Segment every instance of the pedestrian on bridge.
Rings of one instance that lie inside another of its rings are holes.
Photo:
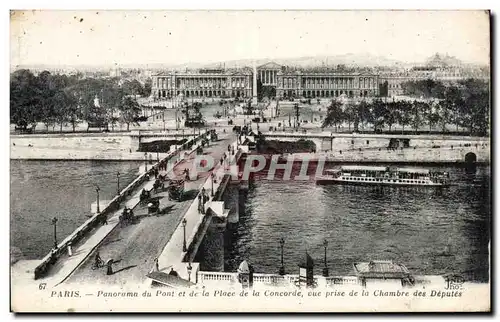
[[[155,265],[155,270],[158,271],[159,271],[159,259],[157,258],[154,259]]]
[[[198,194],[198,212],[201,214],[203,214],[203,207],[204,209],[202,199],[202,194],[200,194],[202,193]]]

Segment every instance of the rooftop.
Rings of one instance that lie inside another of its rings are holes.
[[[387,171],[387,167],[379,166],[357,166],[354,165],[350,166],[342,166],[341,169],[345,171]]]
[[[401,278],[405,277],[411,273],[408,270],[404,265],[395,263],[390,261],[379,260],[381,261],[360,262],[354,264],[354,269],[357,275],[361,277],[384,278]]]

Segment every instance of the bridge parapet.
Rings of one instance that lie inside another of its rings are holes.
[[[193,260],[207,230],[210,225],[215,224],[216,228],[221,229],[225,229],[229,212],[225,207],[224,201],[220,200],[220,195],[226,187],[227,181],[232,176],[227,173],[232,169],[231,165],[235,163],[242,154],[236,147],[238,143],[234,142],[231,146],[235,148],[235,153],[230,152],[232,148],[225,152],[226,156],[226,161],[212,169],[215,179],[212,183],[212,176],[208,176],[199,191],[197,196],[188,208],[183,218],[173,233],[170,239],[158,257],[160,262],[165,263],[169,263],[176,271],[182,270]],[[203,187],[209,195],[209,198],[204,205],[204,214],[199,211],[200,207],[199,203],[203,196],[201,196]],[[186,248],[182,248],[184,236],[184,228],[186,232],[185,240],[186,242]],[[212,194],[212,188],[214,193]]]
[[[197,284],[209,286],[221,286],[221,283],[228,285],[239,285],[238,276],[238,272],[215,272],[199,271],[196,280],[197,280]],[[295,286],[299,280],[299,275],[293,274],[280,275],[276,274],[254,273],[253,276],[253,280],[254,286],[260,285],[267,286]],[[317,284],[328,287],[332,287],[346,285],[361,285],[357,276],[333,276],[329,277],[319,276],[314,276],[314,279]]]
[[[152,165],[148,172],[143,172],[133,181],[128,185],[104,207],[100,213],[97,213],[87,220],[62,241],[58,244],[57,248],[54,249],[41,260],[39,265],[34,270],[35,279],[41,278],[45,276],[52,265],[54,265],[61,256],[65,254],[69,245],[74,245],[81,241],[87,234],[94,230],[94,228],[101,226],[107,216],[120,209],[120,204],[127,199],[127,206],[132,208],[139,202],[138,198],[134,198],[130,199],[131,193],[134,191],[146,181],[146,174],[151,174],[154,169],[158,167],[160,163],[167,161],[177,154],[178,151],[185,146],[179,146],[179,149],[171,152],[162,160]],[[196,149],[196,143],[192,149]],[[193,142],[197,139],[193,138]],[[177,162],[181,162],[180,158]]]

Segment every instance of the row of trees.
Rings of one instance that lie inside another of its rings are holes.
[[[76,76],[71,76],[55,74],[45,71],[36,76],[30,70],[19,70],[11,73],[10,84],[10,122],[22,128],[30,126],[34,129],[37,123],[43,122],[47,129],[59,125],[61,132],[64,125],[71,124],[74,132],[78,122],[86,121],[90,125],[104,126],[110,123],[112,127],[118,123],[127,124],[127,128],[136,121],[140,113],[140,107],[134,97],[136,95],[148,95],[148,83],[144,86],[136,80],[122,82],[117,78],[108,79],[80,78]]]
[[[469,79],[454,85],[445,86],[441,83],[431,87],[425,87],[432,98],[435,93],[440,93],[439,98],[422,100],[385,101],[379,98],[371,101],[351,102],[344,104],[334,99],[329,107],[322,126],[334,126],[338,129],[341,124],[347,124],[350,131],[352,124],[356,131],[361,124],[362,128],[371,123],[376,131],[381,131],[386,125],[391,132],[393,125],[399,124],[404,129],[409,125],[415,132],[427,125],[431,131],[433,127],[437,127],[443,132],[447,132],[447,125],[455,125],[457,131],[465,128],[469,134],[486,135],[489,129],[490,111],[489,91],[488,84],[482,81]]]

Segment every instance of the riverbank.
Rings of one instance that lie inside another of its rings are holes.
[[[141,161],[145,160],[145,152],[133,152],[130,150],[118,149],[110,150],[75,149],[68,148],[38,147],[12,146],[10,152],[10,160],[53,160],[90,161],[94,160],[109,161]],[[147,153],[148,160],[156,160],[158,156],[161,159],[166,157],[169,153]]]
[[[300,161],[305,160],[312,161],[325,160],[325,162],[340,163],[354,163],[358,164],[365,163],[384,163],[407,164],[457,164],[470,162],[481,164],[490,164],[490,149],[488,145],[483,146],[463,147],[417,148],[395,149],[365,149],[330,152],[308,153],[291,153],[282,155],[283,160],[289,160]]]

